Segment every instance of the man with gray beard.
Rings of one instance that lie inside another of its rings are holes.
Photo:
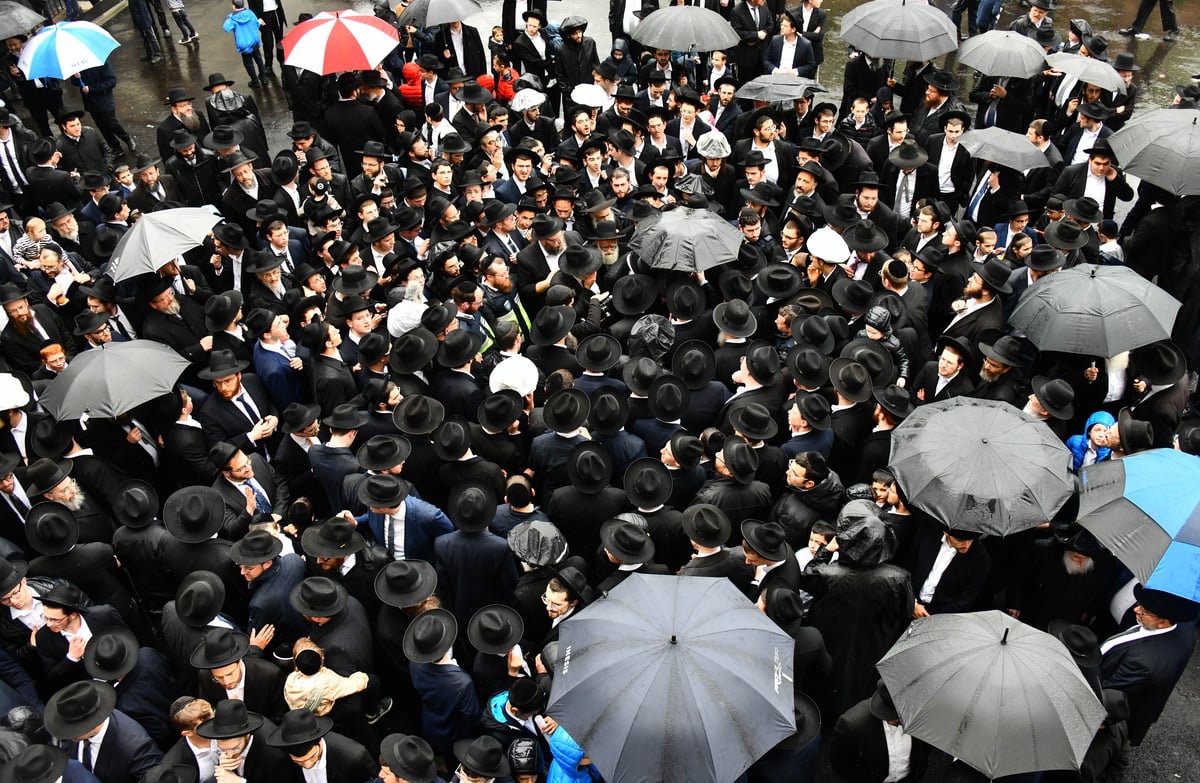
[[[33,461],[28,467],[25,483],[28,496],[35,505],[43,499],[59,503],[74,513],[79,529],[78,543],[100,542],[110,544],[115,526],[111,516],[71,475],[74,464],[70,459],[58,461],[43,458]]]
[[[193,97],[182,87],[170,88],[165,104],[169,106],[170,113],[156,128],[156,140],[160,158],[167,161],[174,152],[171,142],[177,130],[183,129],[197,138],[203,138],[209,134],[210,130],[208,123],[204,116],[195,112],[193,105]]]
[[[1052,620],[1061,620],[1075,624],[1087,624],[1105,610],[1104,597],[1118,567],[1116,560],[1090,533],[1075,525],[1067,529],[1056,530],[1054,538],[1032,543],[1027,557],[1014,559],[1017,569],[1003,603],[1009,614],[1034,627],[1045,631]]]
[[[190,361],[191,365],[182,376],[182,382],[202,389],[206,384],[201,384],[197,372],[208,365],[208,353],[212,350],[213,338],[206,330],[203,308],[190,297],[175,298],[172,277],[159,277],[151,284],[146,292],[149,308],[142,327],[142,337],[162,343],[172,348]]]
[[[1002,401],[1018,408],[1023,408],[1027,402],[1028,392],[1024,374],[1020,367],[1023,362],[1020,352],[1021,348],[1018,340],[1010,336],[999,337],[993,344],[980,343],[979,349],[984,358],[979,374],[981,382],[969,396],[979,399]]]

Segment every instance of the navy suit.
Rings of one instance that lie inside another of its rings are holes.
[[[1103,687],[1123,691],[1127,697],[1130,710],[1129,724],[1131,744],[1140,744],[1150,726],[1156,721],[1189,661],[1195,645],[1195,623],[1180,623],[1167,633],[1147,637],[1115,646],[1104,655],[1100,664],[1100,676]]]
[[[519,576],[512,555],[504,538],[487,531],[476,533],[458,530],[436,539],[434,545],[437,559],[438,585],[443,594],[443,604],[454,613],[461,627],[478,609],[495,602],[497,596],[508,596],[516,585]]]
[[[141,783],[149,769],[158,764],[162,758],[162,753],[144,729],[134,720],[117,708],[112,714],[98,755],[93,761],[93,775],[106,783]],[[64,746],[70,758],[78,759],[80,752],[78,742],[69,742]]]
[[[291,403],[301,401],[305,395],[304,377],[300,372],[291,367],[290,362],[282,353],[264,348],[261,342],[256,342],[253,351],[253,369],[275,407],[281,411]]]
[[[436,556],[434,544],[434,539],[453,531],[454,527],[447,516],[437,507],[410,495],[405,498],[404,551],[405,559],[418,559],[434,562]],[[372,540],[386,547],[391,547],[392,528],[383,515],[371,511],[356,518],[361,533],[370,536]]]
[[[118,709],[138,722],[161,748],[165,746],[177,735],[168,721],[171,703],[178,693],[170,661],[165,655],[150,647],[141,647],[138,652],[138,663],[116,686]]]

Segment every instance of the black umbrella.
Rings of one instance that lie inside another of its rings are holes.
[[[736,97],[740,99],[755,100],[770,102],[793,100],[815,92],[827,92],[826,88],[813,79],[787,74],[766,74],[747,82],[737,89]]]
[[[677,207],[653,221],[642,221],[630,243],[630,248],[654,268],[691,273],[701,271],[736,260],[743,240],[742,233],[711,210]]]
[[[159,343],[148,340],[135,340],[126,342],[112,342],[84,352],[73,359],[65,370],[50,383],[41,398],[42,404],[60,421],[78,419],[83,415],[110,418],[126,413],[138,405],[170,392],[180,376],[189,366],[189,362],[173,350]]]
[[[563,623],[560,634],[560,649],[548,711],[583,748],[609,783],[728,783],[795,730],[792,683],[793,640],[756,609],[728,580],[633,574],[603,598]]]
[[[1074,486],[1070,470],[1071,454],[1047,426],[1006,403],[958,397],[921,406],[893,431],[889,467],[912,504],[953,528],[1004,536],[1048,522],[1072,494]]]
[[[635,27],[632,36],[635,40],[649,47],[685,52],[723,50],[738,44],[739,38],[728,21],[717,12],[699,6],[681,5],[661,8],[650,13]]]

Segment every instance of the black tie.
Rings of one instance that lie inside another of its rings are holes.
[[[129,334],[125,327],[122,323],[119,318],[112,318],[110,321],[110,325],[116,329],[127,341],[131,339]]]
[[[21,519],[24,520],[29,512],[29,507],[19,498],[14,494],[6,494],[5,497]]]
[[[14,156],[13,149],[13,142],[11,138],[8,142],[4,144],[5,156],[7,160],[8,168],[12,172],[10,176],[6,170],[6,179],[10,180],[9,185],[14,192],[21,189],[23,185],[27,184],[23,173]],[[17,181],[12,182],[13,178]]]
[[[93,762],[91,745],[90,740],[83,740],[82,745],[81,762],[89,772],[93,772]]]

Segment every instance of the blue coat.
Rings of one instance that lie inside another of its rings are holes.
[[[93,775],[106,783],[141,783],[149,769],[158,764],[162,758],[162,753],[144,729],[134,720],[117,708],[112,714],[100,751],[93,764]],[[64,745],[70,759],[79,759],[79,747],[77,742],[69,742]]]
[[[308,625],[301,615],[291,606],[289,598],[291,590],[306,577],[304,560],[298,554],[288,553],[277,557],[272,566],[250,584],[251,596],[249,603],[249,630],[260,629],[267,624],[274,624],[276,628],[276,638],[281,642],[291,642],[307,633]]]
[[[293,369],[285,356],[277,351],[265,349],[260,342],[256,341],[253,352],[253,362],[254,372],[266,389],[268,395],[278,410],[282,410],[293,402],[300,402],[305,394],[305,382],[303,374]]]
[[[421,700],[422,708],[421,723],[423,736],[430,744],[436,753],[447,757],[451,756],[454,742],[461,739],[473,738],[477,735],[482,710],[471,677],[456,664],[448,665],[411,663],[410,668],[412,683]]]
[[[72,757],[68,762],[63,774],[62,779],[63,783],[100,783],[100,780],[93,773],[89,771],[79,762]]]
[[[78,79],[72,77],[71,81],[81,88],[81,94],[84,109],[91,113],[116,111],[115,97],[113,93],[117,80],[114,70],[107,62],[98,66],[81,71]],[[84,85],[88,88],[87,92],[82,92]]]
[[[488,531],[473,533],[457,530],[437,539],[434,543],[437,561],[438,585],[443,594],[443,604],[454,613],[461,627],[465,625],[479,608],[496,602],[497,597],[507,597],[516,585],[518,577],[515,561],[505,539]]]
[[[433,563],[436,557],[434,541],[438,537],[452,532],[455,528],[443,511],[432,504],[410,495],[404,499],[405,513],[405,539],[404,550],[406,559],[419,559]],[[390,546],[391,533],[385,530],[385,519],[383,515],[368,511],[367,513],[356,518],[360,532],[386,548]]]
[[[224,32],[234,32],[235,44],[238,52],[242,54],[250,53],[261,44],[261,35],[259,31],[259,19],[250,9],[244,8],[228,15],[223,25]]]

